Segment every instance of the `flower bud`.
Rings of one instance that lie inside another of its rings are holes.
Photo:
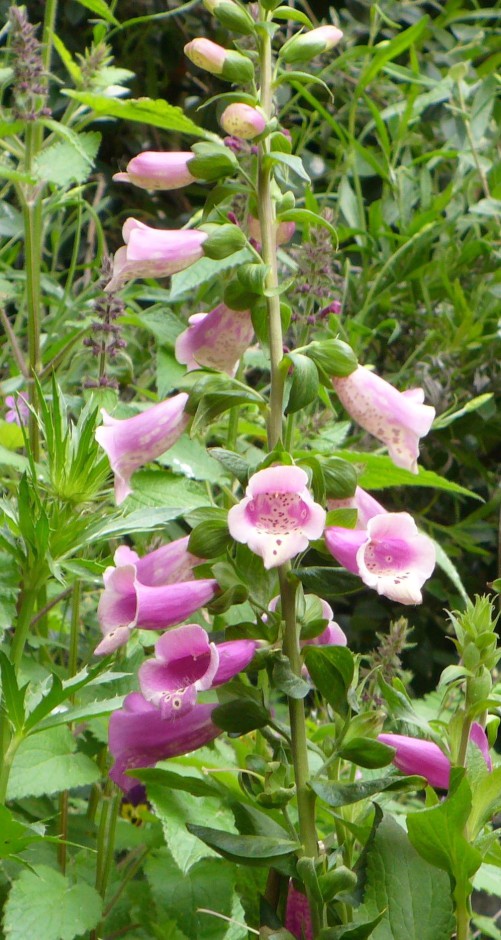
[[[224,26],[228,29],[244,35],[250,35],[254,30],[254,23],[247,11],[231,0],[203,0],[204,7]]]
[[[473,678],[467,681],[467,704],[470,706],[488,699],[492,690],[492,675],[486,667],[482,667],[480,673]]]
[[[266,126],[266,120],[263,114],[257,109],[244,103],[238,102],[231,104],[225,109],[220,118],[220,123],[223,129],[229,134],[246,140],[250,140],[262,134]]]
[[[251,81],[254,75],[254,68],[249,58],[235,51],[230,51],[206,38],[198,37],[185,45],[184,52],[191,62],[203,69],[228,81],[245,83]]]
[[[203,245],[203,253],[208,257],[215,260],[220,260],[229,256],[244,247],[246,243],[246,238],[243,232],[238,226],[230,224],[215,226],[206,239]]]
[[[332,25],[326,25],[312,30],[309,32],[294,36],[283,46],[280,55],[283,61],[295,64],[309,61],[316,56],[330,50],[340,41],[343,35],[342,31]]]
[[[193,182],[195,178],[188,169],[188,164],[193,158],[193,152],[156,152],[148,151],[139,154],[129,162],[125,172],[119,172],[112,177],[114,181],[131,183],[141,188],[149,190],[172,190],[180,188]]]

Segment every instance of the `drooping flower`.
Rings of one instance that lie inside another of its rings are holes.
[[[429,433],[435,414],[435,409],[423,404],[425,394],[421,388],[411,389],[401,392],[363,366],[359,366],[346,377],[334,377],[332,380],[335,391],[349,415],[363,428],[387,446],[391,458],[396,465],[417,474],[417,460],[419,456],[419,439]]]
[[[251,342],[254,333],[250,310],[233,310],[222,303],[208,313],[196,313],[189,318],[190,327],[177,337],[175,348],[176,359],[187,366],[188,371],[205,366],[234,375],[240,358]]]
[[[173,720],[163,719],[158,708],[146,701],[140,693],[134,692],[127,696],[121,708],[112,714],[109,724],[109,749],[115,760],[109,776],[126,792],[133,789],[140,781],[124,773],[130,769],[154,766],[158,761],[185,754],[204,746],[216,738],[221,732],[212,721],[211,716],[216,704],[196,704],[192,710]]]
[[[203,37],[197,37],[185,45],[184,52],[192,63],[208,72],[231,82],[246,82],[251,81],[254,75],[254,70],[251,60],[246,56],[236,51],[227,49],[210,40]]]
[[[349,571],[358,575],[367,586],[376,589],[378,593],[403,604],[417,604],[422,602],[421,587],[432,574],[436,559],[433,542],[425,535],[419,532],[413,519],[408,513],[383,513],[370,517],[365,530],[328,527],[325,531],[326,544],[332,556]]]
[[[119,290],[127,281],[137,278],[166,277],[185,269],[203,256],[202,246],[208,237],[206,233],[195,230],[156,230],[133,218],[128,218],[125,223],[122,230],[125,246],[118,249],[114,256],[112,278],[104,289],[108,292]]]
[[[165,633],[157,642],[155,649],[155,658],[145,661],[139,669],[139,682],[144,698],[156,706],[164,719],[175,719],[191,710],[195,705],[198,691],[210,689],[227,681],[247,666],[254,655],[256,644],[253,640],[238,640],[217,644],[210,642],[206,630],[195,624],[189,624]]]
[[[127,182],[148,190],[174,190],[185,186],[195,181],[195,177],[190,173],[188,165],[195,155],[190,151],[186,152],[163,152],[145,151],[132,158],[127,165],[126,171],[114,174],[113,180],[119,182]]]
[[[345,499],[328,499],[327,504],[328,510],[346,509],[357,509],[357,519],[354,528],[365,530],[370,519],[379,514],[384,514],[388,511],[365,490],[357,486],[353,496]]]
[[[173,445],[183,432],[190,420],[184,409],[189,396],[185,393],[180,393],[151,407],[137,415],[124,419],[115,419],[102,408],[103,424],[95,432],[96,439],[106,452],[115,476],[115,496],[117,504],[121,504],[132,491],[130,483],[133,472],[144,464],[157,458]]]
[[[318,635],[310,639],[300,640],[300,646],[303,647],[309,645],[334,645],[347,646],[347,637],[342,629],[334,620],[334,613],[331,607],[325,600],[319,598],[321,609],[321,619],[328,621],[326,628]],[[271,600],[268,606],[268,610],[275,611],[280,601],[280,594]],[[314,597],[313,595],[305,595],[305,602]]]
[[[309,541],[320,537],[324,526],[326,514],[324,509],[314,501],[307,487],[308,479],[307,474],[300,467],[279,465],[260,470],[250,478],[244,499],[228,511],[228,525],[230,533],[236,541],[247,544],[252,551],[262,557],[266,569],[279,566],[307,548]]]
[[[451,761],[435,743],[403,735],[388,733],[377,735],[380,742],[395,749],[396,753],[393,759],[394,765],[405,774],[412,775],[416,774],[425,777],[430,785],[442,789],[448,789],[450,779]],[[480,724],[473,722],[470,732],[470,740],[481,752],[487,767],[488,771],[492,771],[492,761],[490,757],[488,741],[484,730]]]
[[[139,559],[137,555],[124,546],[118,549],[115,558],[116,567],[110,567],[105,571],[104,578],[105,589],[101,596],[98,607],[98,616],[103,638],[95,651],[96,655],[108,655],[126,643],[134,627],[150,630],[162,630],[180,623],[209,602],[219,589],[215,579],[181,580],[182,576],[189,578],[196,560],[186,550],[186,539],[162,548]]]
[[[8,409],[5,414],[5,421],[8,423],[14,423],[20,426],[24,426],[28,423],[29,415],[29,404],[27,399],[23,394],[19,393],[15,395],[7,395],[5,398],[5,404]]]
[[[295,888],[292,878],[290,879],[288,889],[285,916],[285,928],[298,940],[313,940],[313,929],[308,899],[304,893]]]
[[[296,226],[294,222],[290,222],[284,221],[275,226],[275,235],[276,245],[279,246],[288,242],[294,234]],[[260,224],[258,219],[251,215],[247,215],[247,228],[249,236],[260,246],[262,241]]]
[[[250,105],[240,102],[234,102],[227,107],[223,112],[220,118],[220,122],[221,126],[227,134],[246,140],[251,140],[263,133],[266,126],[266,119],[263,113]]]
[[[343,36],[343,32],[333,25],[326,25],[310,30],[309,32],[294,36],[284,44],[280,54],[284,61],[288,63],[297,63],[310,61],[314,56],[325,53],[339,43]]]

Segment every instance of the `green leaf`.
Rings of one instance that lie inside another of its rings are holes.
[[[99,16],[107,22],[116,26],[119,25],[119,21],[115,17],[104,0],[77,0],[78,3]]]
[[[446,427],[459,418],[480,408],[487,402],[493,398],[493,393],[485,393],[472,399],[468,403],[458,410],[448,414],[446,413],[439,416],[433,421],[433,430],[438,430]]]
[[[425,860],[448,873],[455,883],[455,898],[463,903],[471,891],[471,879],[482,863],[482,854],[465,838],[464,831],[472,806],[472,793],[467,780],[464,776],[457,785],[457,778],[461,776],[461,771],[453,771],[451,777],[451,788],[446,799],[436,806],[409,814],[407,820],[409,837],[414,847]]]
[[[334,646],[307,646],[304,651],[304,658],[306,667],[315,686],[335,711],[346,715],[348,706],[347,701],[347,692],[354,676],[354,662],[352,653],[346,647]]]
[[[445,873],[439,872],[431,865],[423,861],[411,844],[405,830],[389,816],[385,816],[379,826],[365,856],[365,887],[362,906],[357,910],[356,919],[370,918],[379,912],[384,911],[381,921],[372,934],[373,940],[449,940],[454,926],[453,909],[449,879]]]
[[[318,373],[315,363],[304,355],[294,353],[286,355],[285,359],[291,361],[293,365],[293,372],[292,377],[288,380],[289,388],[289,393],[286,408],[286,414],[291,414],[300,411],[317,398],[319,380]]]
[[[468,595],[464,587],[457,569],[446,553],[441,545],[433,539],[431,540],[435,548],[437,566],[438,565],[449,578],[466,604],[468,601]]]
[[[372,738],[362,737],[350,738],[349,742],[342,746],[339,751],[340,757],[362,767],[371,769],[384,767],[391,763],[393,756],[393,749]]]
[[[29,937],[35,937],[39,940],[72,940],[77,936],[87,935],[100,922],[102,911],[102,899],[94,888],[82,882],[73,884],[55,869],[44,865],[36,865],[29,871],[23,871],[13,884],[5,907],[4,926],[6,937],[10,940],[25,940]]]
[[[96,132],[87,132],[78,134],[78,150],[71,141],[67,140],[55,142],[41,151],[34,162],[33,171],[36,179],[54,184],[64,188],[71,182],[82,183],[87,179],[93,167],[101,139],[101,135]]]
[[[15,668],[3,651],[0,651],[0,665],[2,684],[2,697],[7,715],[12,725],[16,731],[22,728],[24,721],[24,702],[27,686],[19,687]]]
[[[174,472],[192,479],[220,484],[223,477],[220,464],[212,457],[210,452],[197,440],[191,439],[184,434],[158,461],[161,465],[171,467]]]
[[[472,809],[468,823],[473,836],[475,837],[484,825],[498,812],[501,807],[501,767],[497,767],[491,772],[486,772],[484,778],[477,782],[472,790]]]
[[[310,178],[299,156],[293,155],[279,151],[272,151],[266,158],[267,161],[273,164],[285,165],[289,169],[306,182],[310,182]]]
[[[357,95],[370,84],[369,83],[373,80],[387,62],[398,57],[410,46],[419,40],[428,27],[429,17],[425,15],[410,27],[400,33],[397,37],[390,41],[384,40],[376,46],[373,52],[370,63],[360,77],[356,91]]]
[[[200,482],[164,471],[154,470],[141,470],[134,474],[133,481],[134,492],[128,497],[128,505],[131,509],[137,507],[152,507],[175,506],[177,510],[172,510],[170,518],[174,518],[184,512],[210,504],[210,498],[204,485]]]
[[[76,787],[85,786],[96,782],[100,776],[99,770],[94,762],[84,754],[77,752],[77,743],[67,727],[58,727],[33,735],[22,741],[15,755],[9,780],[8,799],[19,799],[29,796],[37,796],[48,795]]]
[[[242,483],[246,483],[250,474],[250,468],[248,462],[237,453],[222,448],[215,447],[208,449],[208,453],[220,463],[222,464],[225,469]]]
[[[278,19],[282,20],[299,22],[309,29],[313,28],[313,24],[307,15],[302,12],[288,6],[278,6],[273,12],[273,19]]]
[[[96,526],[91,527],[86,534],[86,542],[100,541],[103,539],[136,532],[145,532],[152,531],[158,528],[163,528],[167,522],[174,520],[182,514],[185,509],[182,503],[175,508],[145,508],[133,511],[117,518],[112,518]],[[179,486],[183,485],[180,480]]]
[[[228,271],[252,260],[252,252],[246,248],[220,260],[215,260],[208,258],[202,258],[181,272],[174,275],[171,280],[170,301],[177,301],[193,292],[197,288],[219,278],[223,272]]]
[[[171,105],[162,99],[151,99],[146,97],[124,100],[90,92],[83,92],[65,89],[63,93],[93,110],[99,116],[106,116],[143,123],[147,125],[198,137],[210,137],[210,134],[190,120],[179,107]]]
[[[16,820],[6,806],[0,806],[0,858],[4,858],[21,853],[30,844],[35,841],[42,841],[44,837],[38,832],[34,832],[29,826]]]
[[[231,861],[246,864],[263,864],[272,865],[274,860],[291,854],[297,851],[300,847],[298,843],[283,839],[261,836],[235,834],[203,826],[188,824],[187,827],[190,832],[225,858]]]
[[[311,685],[292,671],[288,657],[278,652],[274,655],[272,675],[274,687],[281,691],[289,697],[295,699],[304,699],[307,694],[311,691]]]
[[[360,590],[362,586],[359,578],[341,568],[313,566],[312,567],[295,569],[294,573],[302,583],[306,591],[316,594],[325,599],[334,598],[341,594],[353,593]]]
[[[321,799],[328,805],[332,807],[340,807],[346,804],[355,803],[384,791],[398,791],[422,789],[426,786],[426,779],[418,776],[404,777],[389,775],[385,777],[357,782],[352,784],[342,784],[331,782],[311,781],[311,787],[317,795]]]
[[[278,221],[292,221],[306,226],[319,227],[325,227],[331,234],[336,244],[338,240],[336,230],[330,222],[321,216],[307,209],[295,209],[289,209],[279,213],[278,217]]]
[[[0,552],[0,636],[5,629],[9,629],[16,614],[16,603],[19,590],[19,581],[20,577],[19,566],[15,559],[11,555],[4,552]]]
[[[384,912],[382,912],[368,922],[354,924],[350,924],[332,928],[322,929],[319,935],[319,940],[367,940],[367,938],[375,936],[373,932],[384,916]]]
[[[416,475],[405,469],[396,467],[389,456],[341,450],[336,452],[336,456],[355,464],[360,464],[361,468],[358,482],[360,486],[369,490],[374,490],[397,486],[407,486],[430,487],[471,497],[482,501],[482,498],[475,493],[447,479],[432,471],[424,470],[420,466]]]
[[[251,700],[240,700],[236,699],[216,707],[212,713],[212,721],[222,730],[229,733],[241,735],[265,726],[270,722],[270,716],[266,708]]]
[[[169,770],[157,767],[151,768],[135,769],[133,773],[134,777],[139,779],[149,787],[154,784],[167,789],[186,792],[196,797],[219,796],[220,792],[219,788],[209,779],[204,779],[174,772]]]

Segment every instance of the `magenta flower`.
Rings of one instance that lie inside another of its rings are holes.
[[[192,710],[173,720],[163,719],[159,710],[153,705],[146,701],[140,693],[134,692],[126,697],[122,708],[111,715],[109,726],[109,749],[115,760],[109,775],[126,793],[138,784],[138,780],[125,774],[126,770],[153,766],[159,761],[188,753],[205,745],[216,738],[222,732],[212,723],[211,716],[216,704],[196,704]]]
[[[325,531],[325,542],[332,556],[349,571],[358,575],[367,586],[376,589],[378,593],[403,604],[417,604],[422,602],[421,587],[432,574],[436,560],[433,542],[425,535],[418,532],[415,522],[408,513],[383,513],[370,517],[365,530],[328,527]]]
[[[260,470],[250,478],[245,497],[240,503],[230,509],[228,515],[228,525],[230,533],[237,542],[246,543],[251,551],[261,556],[266,569],[279,566],[307,548],[309,540],[319,538],[323,531],[326,513],[322,507],[315,503],[307,487],[308,476],[300,467],[279,465]]]
[[[218,586],[214,579],[180,580],[185,575],[189,578],[196,560],[192,562],[192,558],[181,543],[187,543],[184,539],[149,554],[140,559],[124,546],[118,549],[114,559],[118,567],[109,567],[104,574],[105,589],[101,596],[98,607],[98,616],[103,638],[95,651],[96,655],[107,655],[126,643],[134,627],[149,630],[161,630],[180,623],[209,602],[216,594]]]
[[[298,940],[313,940],[313,929],[310,910],[308,900],[305,894],[294,887],[293,879],[289,879],[285,916],[285,928]]]
[[[399,392],[395,388],[365,367],[359,366],[347,377],[334,377],[332,380],[335,391],[348,414],[363,428],[387,446],[391,458],[396,465],[417,474],[417,461],[419,454],[419,439],[429,433],[435,414],[434,408],[423,404],[424,392],[419,388]]]
[[[239,102],[234,102],[227,107],[223,112],[219,120],[222,127],[227,134],[241,139],[250,140],[262,134],[266,126],[266,119],[261,111],[247,104]]]
[[[97,428],[95,435],[96,439],[108,456],[115,478],[115,498],[119,506],[132,491],[130,481],[133,473],[144,464],[155,459],[169,449],[182,434],[190,420],[184,411],[189,396],[185,393],[180,393],[151,407],[137,415],[124,419],[117,419],[109,415],[104,408],[100,410],[103,417],[103,425]]]
[[[367,492],[360,487],[357,486],[353,496],[345,499],[328,499],[327,504],[328,510],[334,510],[346,508],[357,510],[357,519],[355,529],[366,529],[370,519],[379,514],[384,514],[388,511]]]
[[[425,777],[430,785],[442,789],[448,789],[450,777],[451,763],[449,759],[435,743],[393,733],[378,734],[378,741],[397,750],[393,759],[394,765],[405,774],[411,775],[415,774]],[[490,757],[488,741],[483,727],[475,721],[470,728],[470,740],[481,752],[489,772],[492,771],[492,761]]]
[[[14,423],[20,426],[24,426],[28,423],[29,415],[29,404],[27,399],[23,394],[19,393],[15,395],[7,395],[5,398],[5,404],[8,409],[5,415],[5,421],[8,423]]]
[[[165,633],[157,642],[155,649],[155,658],[147,660],[139,669],[139,680],[142,693],[145,699],[157,707],[164,719],[176,719],[194,708],[198,692],[223,684],[247,666],[255,652],[256,642],[252,640],[239,640],[218,644],[211,643],[205,630],[196,624],[189,624]]]
[[[177,337],[175,348],[176,359],[187,366],[188,371],[202,367],[207,367],[233,375],[236,371],[240,357],[252,341],[254,331],[249,310],[235,311],[222,303],[208,313],[196,313],[189,318],[190,327]]]
[[[194,230],[156,230],[130,217],[125,223],[122,230],[125,246],[119,248],[114,257],[112,277],[104,289],[109,292],[118,291],[127,281],[137,278],[155,278],[169,276],[186,268],[203,256],[202,245],[208,237],[206,233]]]
[[[146,151],[137,155],[129,161],[125,172],[116,173],[113,177],[114,181],[131,183],[141,188],[149,190],[174,190],[185,186],[193,182],[196,178],[189,172],[188,165],[194,155],[191,151],[185,152],[160,152]]]

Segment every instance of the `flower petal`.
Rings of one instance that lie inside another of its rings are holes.
[[[448,789],[449,784],[451,764],[448,758],[435,743],[407,736],[390,733],[377,735],[379,741],[395,749],[396,753],[393,762],[398,769],[409,775],[417,774],[426,778],[431,786],[443,789]]]

